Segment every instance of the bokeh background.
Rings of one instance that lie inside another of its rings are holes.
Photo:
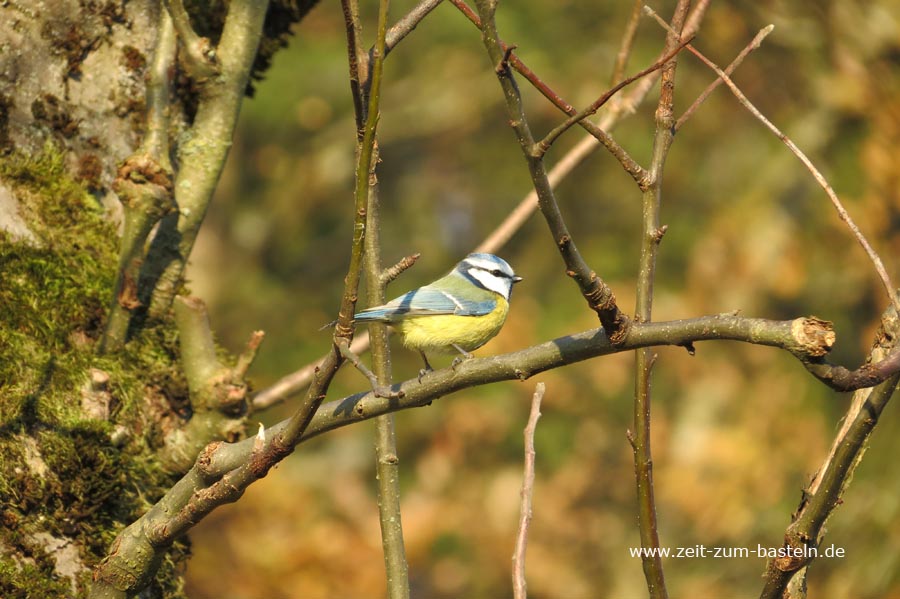
[[[191,288],[208,302],[221,344],[236,351],[254,328],[268,333],[251,375],[258,390],[324,353],[331,333],[318,329],[335,317],[351,239],[354,134],[340,6],[327,1],[310,14],[243,110],[239,133],[193,258]],[[669,225],[660,252],[654,316],[657,321],[739,310],[745,315],[782,319],[812,314],[834,321],[839,340],[832,359],[855,367],[864,357],[886,300],[870,265],[808,173],[722,86],[678,135],[666,165],[661,221]],[[829,392],[782,351],[727,342],[698,344],[696,357],[677,349],[660,349],[654,377],[653,448],[661,538],[664,546],[777,547],[804,486],[825,456],[850,396]],[[900,276],[900,5],[891,0],[807,2],[738,0],[712,3],[695,45],[723,66],[763,27],[774,22],[775,30],[734,76],[749,98],[808,153],[828,177],[895,277]],[[388,289],[395,295],[443,274],[487,235],[531,188],[528,174],[504,114],[500,92],[476,30],[448,3],[443,3],[387,59],[379,135],[384,261],[421,251],[422,259]],[[236,503],[219,509],[195,530],[186,592],[196,599],[383,597],[384,579],[374,487],[373,424],[363,423],[306,443]],[[414,597],[509,597],[510,561],[517,522],[524,427],[535,380],[467,390],[397,416],[405,533]],[[632,458],[625,432],[631,425],[633,356],[623,353],[536,376],[548,385],[537,433],[537,481],[527,566],[529,591],[534,598],[645,597],[640,561],[627,551],[638,543]],[[845,548],[846,558],[817,560],[809,572],[811,597],[900,597],[900,413],[889,404],[844,501],[829,524],[825,544]],[[535,71],[575,106],[587,105],[606,89],[631,1],[501,2],[497,18],[501,35]],[[641,197],[631,180],[610,156],[599,150],[559,186],[558,197],[575,239],[591,266],[611,285],[626,312],[633,309]],[[517,288],[505,330],[477,354],[503,353],[598,325],[564,270],[544,223],[536,216],[500,252],[526,280]],[[759,594],[764,559],[668,559],[665,571],[672,597],[750,597]],[[648,164],[656,89],[645,103],[614,134],[638,161]],[[714,76],[686,53],[677,71],[676,108],[682,112]],[[663,31],[646,18],[641,24],[628,72],[648,66],[663,44]],[[532,127],[539,136],[560,121],[560,113],[522,82]],[[365,388],[361,375],[346,368],[331,387],[330,400]],[[395,379],[412,378],[419,359],[394,343]],[[552,148],[550,165],[585,134],[575,127]],[[271,424],[291,413],[293,401],[253,416]],[[376,2],[362,2],[370,42]],[[391,3],[394,19],[414,5],[401,0]],[[668,16],[673,1],[655,7]]]

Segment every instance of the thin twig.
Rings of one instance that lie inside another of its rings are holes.
[[[625,28],[619,50],[616,56],[616,60],[614,65],[610,83],[611,86],[617,84],[625,75],[628,59],[631,53],[640,19],[643,0],[634,0],[632,10],[626,23]]]
[[[423,0],[418,4],[392,26],[387,31],[385,42],[385,55],[389,54],[399,42],[412,32],[421,21],[435,8],[443,1],[441,0]]]
[[[900,299],[879,255],[875,251],[858,227],[829,183],[812,162],[787,135],[782,132],[754,106],[727,74],[689,43],[686,48],[696,56],[709,68],[714,71],[729,88],[741,104],[758,120],[788,147],[806,167],[829,197],[840,218],[846,225],[856,240],[866,253],[872,263],[893,306],[900,312]],[[650,8],[645,6],[644,11],[668,30],[669,26]]]
[[[238,356],[238,360],[233,372],[233,376],[240,380],[244,379],[249,368],[255,360],[259,348],[265,336],[265,332],[261,330],[257,330],[252,333],[250,338],[247,343],[245,350]]]
[[[527,599],[527,590],[525,574],[525,560],[528,537],[528,529],[533,513],[533,495],[535,479],[535,454],[534,439],[537,422],[541,414],[540,407],[545,391],[545,386],[544,382],[538,382],[535,387],[528,421],[524,431],[524,470],[521,500],[520,516],[515,548],[512,560],[513,564],[512,572],[514,599]]]
[[[344,16],[347,44],[349,71],[349,78],[354,109],[355,121],[359,139],[361,139],[366,116],[363,90],[365,82],[363,78],[367,75],[367,65],[361,64],[365,59],[362,49],[361,29],[358,0],[341,0],[342,11]]]
[[[502,52],[497,58],[496,64],[507,63],[524,77],[543,95],[552,103],[568,115],[573,116],[577,111],[573,106],[562,98],[534,73],[512,50],[507,44],[499,41]],[[583,128],[594,137],[619,161],[623,168],[627,172],[637,181],[642,181],[645,177],[644,169],[601,127],[591,121],[582,119],[577,124]],[[482,20],[463,0],[450,0],[478,29],[482,29]]]
[[[759,31],[755,37],[751,41],[724,70],[726,74],[731,75],[750,53],[759,48],[762,42],[774,29],[774,25],[770,24]],[[676,133],[686,121],[689,120],[694,113],[713,91],[722,84],[723,80],[717,77],[698,97],[684,113],[678,119],[675,124]]]
[[[272,407],[301,392],[308,387],[317,372],[329,357],[325,356],[315,361],[307,364],[280,379],[272,385],[254,395],[252,399],[252,411],[260,411]],[[357,355],[364,353],[369,347],[369,333],[364,331],[354,337],[349,347],[350,351]]]
[[[394,281],[398,276],[411,267],[417,262],[421,255],[420,253],[415,253],[401,259],[401,260],[392,266],[381,271],[378,278],[382,286],[386,285]]]
[[[536,150],[541,156],[547,151],[555,140],[572,126],[595,114],[606,102],[625,86],[661,68],[687,45],[692,38],[688,38],[678,44],[678,46],[653,65],[621,81],[602,94],[597,100],[584,109],[571,115],[568,119],[552,130],[537,145]]]

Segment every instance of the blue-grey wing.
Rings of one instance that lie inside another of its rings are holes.
[[[362,311],[353,317],[358,321],[373,320],[392,322],[411,316],[420,316],[450,314],[465,316],[480,316],[488,314],[496,308],[496,300],[492,299],[477,301],[460,298],[456,295],[446,291],[429,286],[425,286],[409,292],[383,305],[370,308]]]

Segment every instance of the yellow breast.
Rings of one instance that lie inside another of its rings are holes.
[[[399,330],[403,337],[404,345],[412,349],[427,352],[455,352],[454,344],[467,351],[471,351],[483,345],[497,334],[504,324],[509,308],[508,302],[501,296],[496,296],[497,305],[493,311],[486,315],[480,316],[440,315],[411,317],[399,324]]]

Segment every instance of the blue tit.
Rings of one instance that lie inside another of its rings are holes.
[[[514,284],[522,280],[503,259],[488,253],[472,253],[460,262],[445,276],[429,284],[409,292],[383,305],[372,307],[355,314],[355,322],[369,322],[374,321],[388,323],[401,334],[405,346],[421,353],[427,370],[431,370],[425,352],[451,353],[455,350],[469,358],[469,352],[482,346],[500,331],[508,314],[510,293]]]

